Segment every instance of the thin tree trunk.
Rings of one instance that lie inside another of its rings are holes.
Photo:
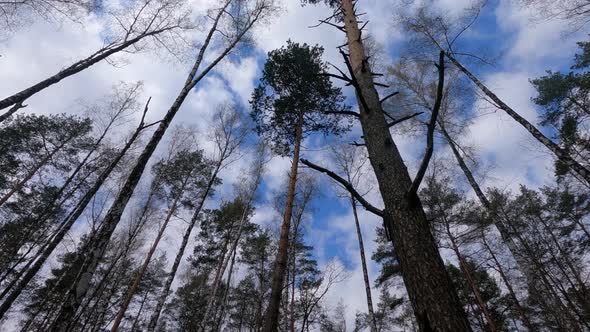
[[[370,329],[371,332],[377,332],[376,322],[374,313],[371,293],[371,289],[367,266],[362,235],[356,205],[356,201],[352,195],[351,198],[351,202],[356,228],[359,245],[359,252],[360,254],[363,273],[363,277],[365,285],[366,299],[367,297],[368,314]]]
[[[523,322],[529,331],[534,331],[533,326],[526,312],[520,303],[509,280],[502,267],[494,252],[487,242],[486,235],[482,229],[482,242],[484,246],[490,255],[507,289],[511,298],[519,313]]]
[[[217,319],[215,331],[220,331],[220,328],[222,323],[226,305],[228,295],[230,291],[231,287],[231,282],[237,251],[238,250],[234,250],[232,256],[231,262],[229,267],[227,279],[226,283],[227,285],[223,298],[221,302],[220,314],[218,319]]]
[[[296,131],[294,148],[286,201],[285,210],[281,227],[278,249],[271,283],[271,291],[263,328],[263,332],[274,332],[278,330],[279,317],[279,313],[287,265],[290,227],[292,215],[293,204],[295,193],[299,160],[300,148],[302,137],[302,130],[304,115],[303,111],[299,112]]]
[[[494,209],[476,180],[471,171],[463,159],[453,141],[450,137],[443,124],[439,122],[441,131],[447,140],[456,159],[459,165],[479,200],[488,212],[492,214],[494,223],[499,232],[502,239],[512,254],[518,265],[518,267],[529,283],[529,289],[531,286],[537,289],[544,288],[553,295],[558,303],[562,303],[547,279],[542,265],[534,256],[534,251],[528,245],[525,239],[522,238],[514,228],[508,219],[505,212],[500,213]],[[506,225],[511,225],[517,238],[522,245],[528,257],[530,257],[533,263],[538,268],[542,283],[542,287],[528,264],[517,245],[512,238],[511,232]],[[540,298],[539,301],[545,301],[548,299]],[[578,309],[573,308],[574,311]]]
[[[117,331],[119,326],[130,303],[138,289],[141,281],[146,272],[152,257],[155,252],[160,241],[171,219],[177,208],[180,199],[183,193],[184,187],[189,179],[188,176],[184,182],[182,188],[174,200],[156,237],[153,242],[151,247],[140,269],[136,275],[132,284],[129,288],[127,292],[111,328],[111,332]]]
[[[385,228],[391,236],[400,263],[403,279],[417,320],[420,331],[471,331],[467,317],[445,268],[420,201],[416,195],[407,196],[407,193],[412,184],[408,171],[391,136],[380,100],[373,81],[373,76],[366,55],[352,0],[341,0],[351,68],[357,87],[356,92],[360,110],[360,120],[370,161],[376,176],[385,207],[384,218]]]
[[[182,89],[142,152],[116,199],[104,219],[95,244],[88,254],[90,258],[82,267],[78,276],[69,293],[67,301],[62,308],[60,315],[51,331],[65,332],[71,323],[76,311],[89,288],[91,283],[92,276],[104,254],[111,237],[138,183],[149,160],[173,119],[188,95],[199,81],[204,77],[234,48],[244,35],[255,23],[259,16],[254,17],[239,35],[197,76],[197,71],[214,33],[217,29],[217,24],[231,0],[228,0],[218,14],[211,28]]]
[[[449,223],[445,220],[445,226],[447,235],[450,240],[452,248],[459,261],[460,268],[467,281],[470,288],[475,297],[478,306],[482,312],[489,328],[493,332],[497,331],[497,329],[485,302],[482,297],[474,281],[471,273],[468,268],[467,263],[460,251],[457,243],[455,238],[452,233],[450,229]]]
[[[50,153],[38,163],[34,167],[34,168],[29,171],[25,177],[15,184],[13,188],[7,193],[0,198],[0,207],[14,194],[18,191],[44,166],[51,160],[53,156],[65,146],[69,141],[75,137],[75,135],[73,135],[58,146]]]
[[[241,217],[236,235],[232,242],[227,259],[222,260],[215,277],[210,295],[203,318],[201,325],[201,330],[204,331],[206,321],[213,306],[213,303],[217,293],[223,275],[231,258],[232,264],[231,262],[232,269],[235,256],[235,252],[237,251],[237,247],[242,234],[243,228],[247,221],[250,208],[262,176],[262,170],[256,173],[256,177],[253,182],[253,187],[251,188]]]
[[[443,50],[438,43],[436,45],[443,51],[448,59],[458,68],[487,96],[498,105],[497,106],[505,112],[517,122],[523,126],[532,136],[548,148],[561,161],[572,170],[577,173],[590,185],[590,170],[586,168],[571,157],[565,150],[548,138],[531,123],[521,116],[505,103],[496,95],[490,90],[474,75],[457,60],[454,56]]]
[[[156,329],[157,324],[160,315],[170,291],[172,283],[179,267],[190,237],[190,235],[197,221],[205,202],[209,195],[214,184],[224,158],[225,151],[223,151],[222,156],[218,162],[214,171],[211,175],[206,188],[192,216],[188,226],[185,232],[180,246],[171,269],[165,282],[155,308],[150,318],[150,321],[148,325],[147,331],[152,332]]]
[[[92,187],[83,197],[75,209],[64,222],[63,225],[59,231],[48,244],[46,248],[42,249],[42,252],[35,262],[18,283],[0,306],[0,319],[1,319],[28,284],[41,268],[45,262],[65,236],[83,212],[88,204],[115,168],[119,162],[128,151],[139,136],[143,128],[141,123],[140,125],[121,151],[117,156],[100,175]]]
[[[135,331],[137,325],[139,321],[139,317],[140,317],[145,303],[149,294],[149,291],[146,290],[146,292],[143,298],[142,299],[141,303],[132,325],[130,330],[131,332]]]
[[[16,106],[20,105],[21,107],[14,107],[0,116],[0,123],[22,107],[22,103],[27,99],[37,93],[57,83],[66,78],[76,74],[105,59],[118,52],[122,51],[147,37],[157,35],[165,31],[170,30],[170,28],[165,28],[142,34],[125,42],[118,46],[110,49],[104,48],[60,71],[56,74],[44,80],[8,97],[0,101],[0,110],[14,105]]]

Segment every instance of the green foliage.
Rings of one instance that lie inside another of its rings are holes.
[[[506,297],[502,295],[500,289],[493,278],[488,273],[486,269],[472,261],[468,259],[466,268],[469,272],[481,297],[492,317],[491,318],[496,326],[500,330],[505,330],[508,323],[504,314],[505,309],[509,301]],[[478,320],[477,315],[483,314],[477,306],[476,298],[471,289],[463,272],[454,265],[448,264],[447,270],[451,279],[456,287],[459,298],[466,308],[472,307],[474,310],[466,310],[475,322]]]
[[[189,151],[183,150],[174,155],[170,160],[161,160],[153,166],[153,171],[154,177],[159,180],[153,183],[153,189],[160,197],[165,199],[169,202],[173,201],[176,197],[180,197],[180,203],[187,208],[193,208],[198,196],[202,195],[201,191],[205,188],[212,175],[214,163],[203,156],[203,150]],[[221,183],[220,179],[216,178],[212,187]]]
[[[557,131],[556,137],[560,142],[561,146],[570,154],[580,159],[585,164],[590,157],[590,78],[590,74],[587,70],[590,64],[590,42],[579,42],[578,44],[582,52],[575,55],[575,63],[570,72],[566,73],[548,71],[545,76],[531,80],[538,93],[537,97],[532,100],[544,110],[541,116],[541,125],[555,127]],[[568,166],[557,159],[555,173],[561,179],[568,171]]]
[[[289,155],[296,138],[296,129],[299,124],[299,117],[303,117],[302,129],[304,137],[314,132],[320,132],[325,135],[332,134],[338,135],[349,129],[349,125],[341,125],[341,115],[329,113],[348,110],[342,94],[341,89],[333,86],[328,76],[324,75],[327,66],[321,59],[323,48],[319,46],[311,46],[288,41],[286,46],[269,52],[259,84],[255,89],[250,102],[252,107],[251,116],[256,124],[256,131],[271,142],[275,152],[281,155]]]

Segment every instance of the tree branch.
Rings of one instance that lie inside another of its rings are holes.
[[[335,173],[327,169],[312,163],[304,159],[300,159],[303,164],[315,170],[326,174],[332,178],[346,188],[363,207],[368,211],[373,213],[378,216],[383,217],[385,212],[375,207],[365,200],[354,188],[351,184]]]
[[[325,111],[324,114],[329,114],[346,115],[353,116],[359,118],[360,116],[360,114],[356,112],[352,111]]]
[[[439,55],[439,61],[437,66],[438,70],[438,82],[436,99],[432,111],[427,133],[427,144],[425,153],[419,169],[407,193],[407,197],[415,197],[428,167],[431,158],[433,153],[434,135],[434,131],[436,126],[436,122],[442,101],[442,97],[444,92],[444,58],[445,54],[441,51]]]
[[[382,103],[388,99],[400,93],[398,92],[400,91],[396,91],[384,97],[380,100],[380,103]]]
[[[417,116],[423,114],[423,112],[416,112],[416,113],[409,115],[403,117],[399,119],[393,119],[393,121],[392,122],[388,124],[388,128],[389,128],[397,124],[412,118]]]

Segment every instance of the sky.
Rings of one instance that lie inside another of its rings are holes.
[[[558,20],[533,20],[535,15],[516,1],[490,0],[473,28],[463,36],[462,43],[495,60],[493,66],[479,66],[473,70],[499,97],[532,123],[538,123],[537,110],[531,99],[536,93],[528,81],[548,71],[568,68],[576,48],[575,42],[587,38],[583,30],[567,34],[568,23]],[[340,31],[327,26],[308,28],[323,18],[330,16],[330,10],[324,6],[302,6],[296,0],[282,0],[282,10],[265,25],[257,28],[254,34],[255,45],[249,51],[225,60],[190,94],[173,123],[194,126],[200,130],[205,150],[212,148],[206,141],[206,133],[216,105],[233,101],[247,113],[249,98],[260,76],[267,52],[280,47],[289,39],[296,42],[322,45],[325,49],[325,60],[341,66],[341,60],[335,46],[342,44],[344,37]],[[66,113],[81,114],[82,107],[108,94],[112,85],[118,82],[144,81],[143,100],[151,97],[149,120],[155,120],[163,115],[182,86],[189,68],[186,63],[176,63],[169,57],[152,52],[125,55],[126,61],[116,66],[103,62],[40,93],[30,99],[22,113]],[[66,21],[58,23],[36,20],[0,42],[0,97],[8,96],[56,72],[100,47],[105,27],[100,17],[85,17],[79,22]],[[516,190],[520,184],[536,187],[552,182],[552,159],[545,149],[531,139],[525,131],[500,111],[496,111],[479,99],[470,107],[476,116],[462,142],[476,147],[482,172],[478,173],[485,187],[495,186],[508,190]],[[326,178],[318,176],[320,190],[306,217],[307,241],[315,247],[314,252],[321,266],[337,260],[349,273],[349,279],[334,286],[327,295],[326,304],[333,307],[341,298],[346,305],[347,326],[353,327],[355,311],[366,311],[366,306],[356,234],[350,207],[343,199],[335,196],[335,186]],[[418,1],[380,0],[360,0],[358,5],[369,21],[367,31],[381,47],[380,61],[386,66],[394,61],[402,52],[407,37],[395,23],[394,16],[399,6],[416,6]],[[274,157],[268,164],[254,218],[255,222],[276,227],[280,219],[272,206],[273,195],[282,189],[290,164],[287,158]],[[395,140],[412,175],[419,163],[424,144],[423,139],[395,135]],[[208,203],[212,207],[221,199],[231,196],[232,185],[247,166],[252,157],[247,153],[222,173],[224,183],[215,199]],[[375,228],[381,222],[361,207],[359,211],[367,256],[375,249]],[[328,147],[315,137],[304,142],[303,157],[324,165],[328,163]],[[470,4],[470,0],[436,0],[434,5],[451,15],[459,15]],[[178,224],[165,238],[163,247],[174,253],[182,227]],[[214,0],[191,0],[198,13],[213,4]],[[360,137],[359,128],[357,124],[348,136],[338,141],[344,144]],[[367,194],[367,199],[377,206],[383,206],[373,185],[373,190]],[[378,275],[379,267],[371,260],[368,270],[372,280]],[[436,153],[442,156],[450,153],[442,146]],[[348,97],[353,97],[350,88],[343,88]],[[373,289],[374,299],[378,297],[378,291]]]

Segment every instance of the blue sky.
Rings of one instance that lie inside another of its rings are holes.
[[[461,39],[459,46],[496,60],[494,66],[476,66],[468,61],[469,67],[495,92],[524,117],[536,124],[536,110],[530,99],[535,93],[528,80],[541,75],[547,70],[567,69],[576,50],[575,42],[587,38],[587,28],[572,34],[564,34],[568,27],[566,21],[533,21],[534,13],[517,5],[516,1],[495,0],[488,2],[475,25]],[[203,140],[201,144],[206,151],[212,150],[206,134],[215,105],[229,101],[239,104],[247,113],[247,102],[261,72],[267,52],[285,44],[287,39],[325,46],[325,60],[341,66],[342,61],[335,47],[343,42],[342,33],[330,27],[306,28],[331,14],[325,6],[300,6],[296,0],[284,0],[282,11],[265,26],[257,28],[254,34],[255,46],[222,62],[215,72],[199,84],[183,106],[174,123],[194,126],[200,129]],[[150,119],[157,119],[164,113],[185,80],[187,63],[174,63],[170,58],[154,52],[125,55],[126,64],[116,67],[102,63],[31,98],[26,112],[51,113],[63,112],[80,113],[80,103],[91,103],[108,93],[112,85],[120,81],[144,81],[144,97],[152,96]],[[0,72],[4,74],[0,84],[0,95],[7,96],[51,74],[100,47],[104,23],[99,17],[85,17],[81,24],[70,22],[54,24],[41,21],[35,22],[0,43]],[[518,126],[499,111],[491,112],[485,102],[476,99],[469,111],[477,117],[461,142],[475,146],[482,171],[477,173],[484,186],[497,186],[508,190],[517,188],[520,183],[537,186],[551,182],[552,161],[549,155]],[[328,296],[327,305],[333,305],[342,297],[348,306],[347,317],[351,327],[355,311],[365,308],[356,237],[350,206],[342,199],[334,196],[334,186],[324,175],[318,175],[320,194],[314,201],[306,222],[308,226],[308,243],[315,246],[318,260],[323,266],[332,259],[338,259],[350,273],[350,279],[335,286]],[[397,0],[360,0],[359,5],[370,20],[367,30],[386,51],[382,55],[383,66],[394,62],[407,41],[393,22]],[[287,158],[274,158],[268,165],[255,220],[263,224],[276,225],[280,219],[271,208],[272,193],[280,190],[290,163]],[[412,174],[420,160],[424,143],[423,138],[404,137],[394,133],[396,142]],[[232,185],[243,170],[247,169],[251,156],[247,154],[223,172],[224,183],[216,199],[231,196]],[[303,157],[324,165],[329,165],[326,143],[314,137],[304,143]],[[368,256],[374,248],[374,229],[381,221],[359,208]],[[436,0],[434,4],[449,14],[458,15],[469,4],[470,0]],[[167,235],[163,248],[173,253],[182,228],[180,224]],[[200,10],[213,4],[213,0],[194,0],[195,9]],[[381,203],[374,185],[367,198],[379,207]],[[355,140],[360,136],[358,124],[343,142]],[[378,266],[370,263],[370,274],[373,279],[377,274]],[[436,153],[443,157],[449,154],[442,146]],[[352,96],[351,88],[344,88],[347,95]],[[464,187],[459,176],[457,185]],[[492,164],[494,169],[484,173]],[[196,34],[196,41],[203,36]],[[216,200],[208,204],[215,206]]]

